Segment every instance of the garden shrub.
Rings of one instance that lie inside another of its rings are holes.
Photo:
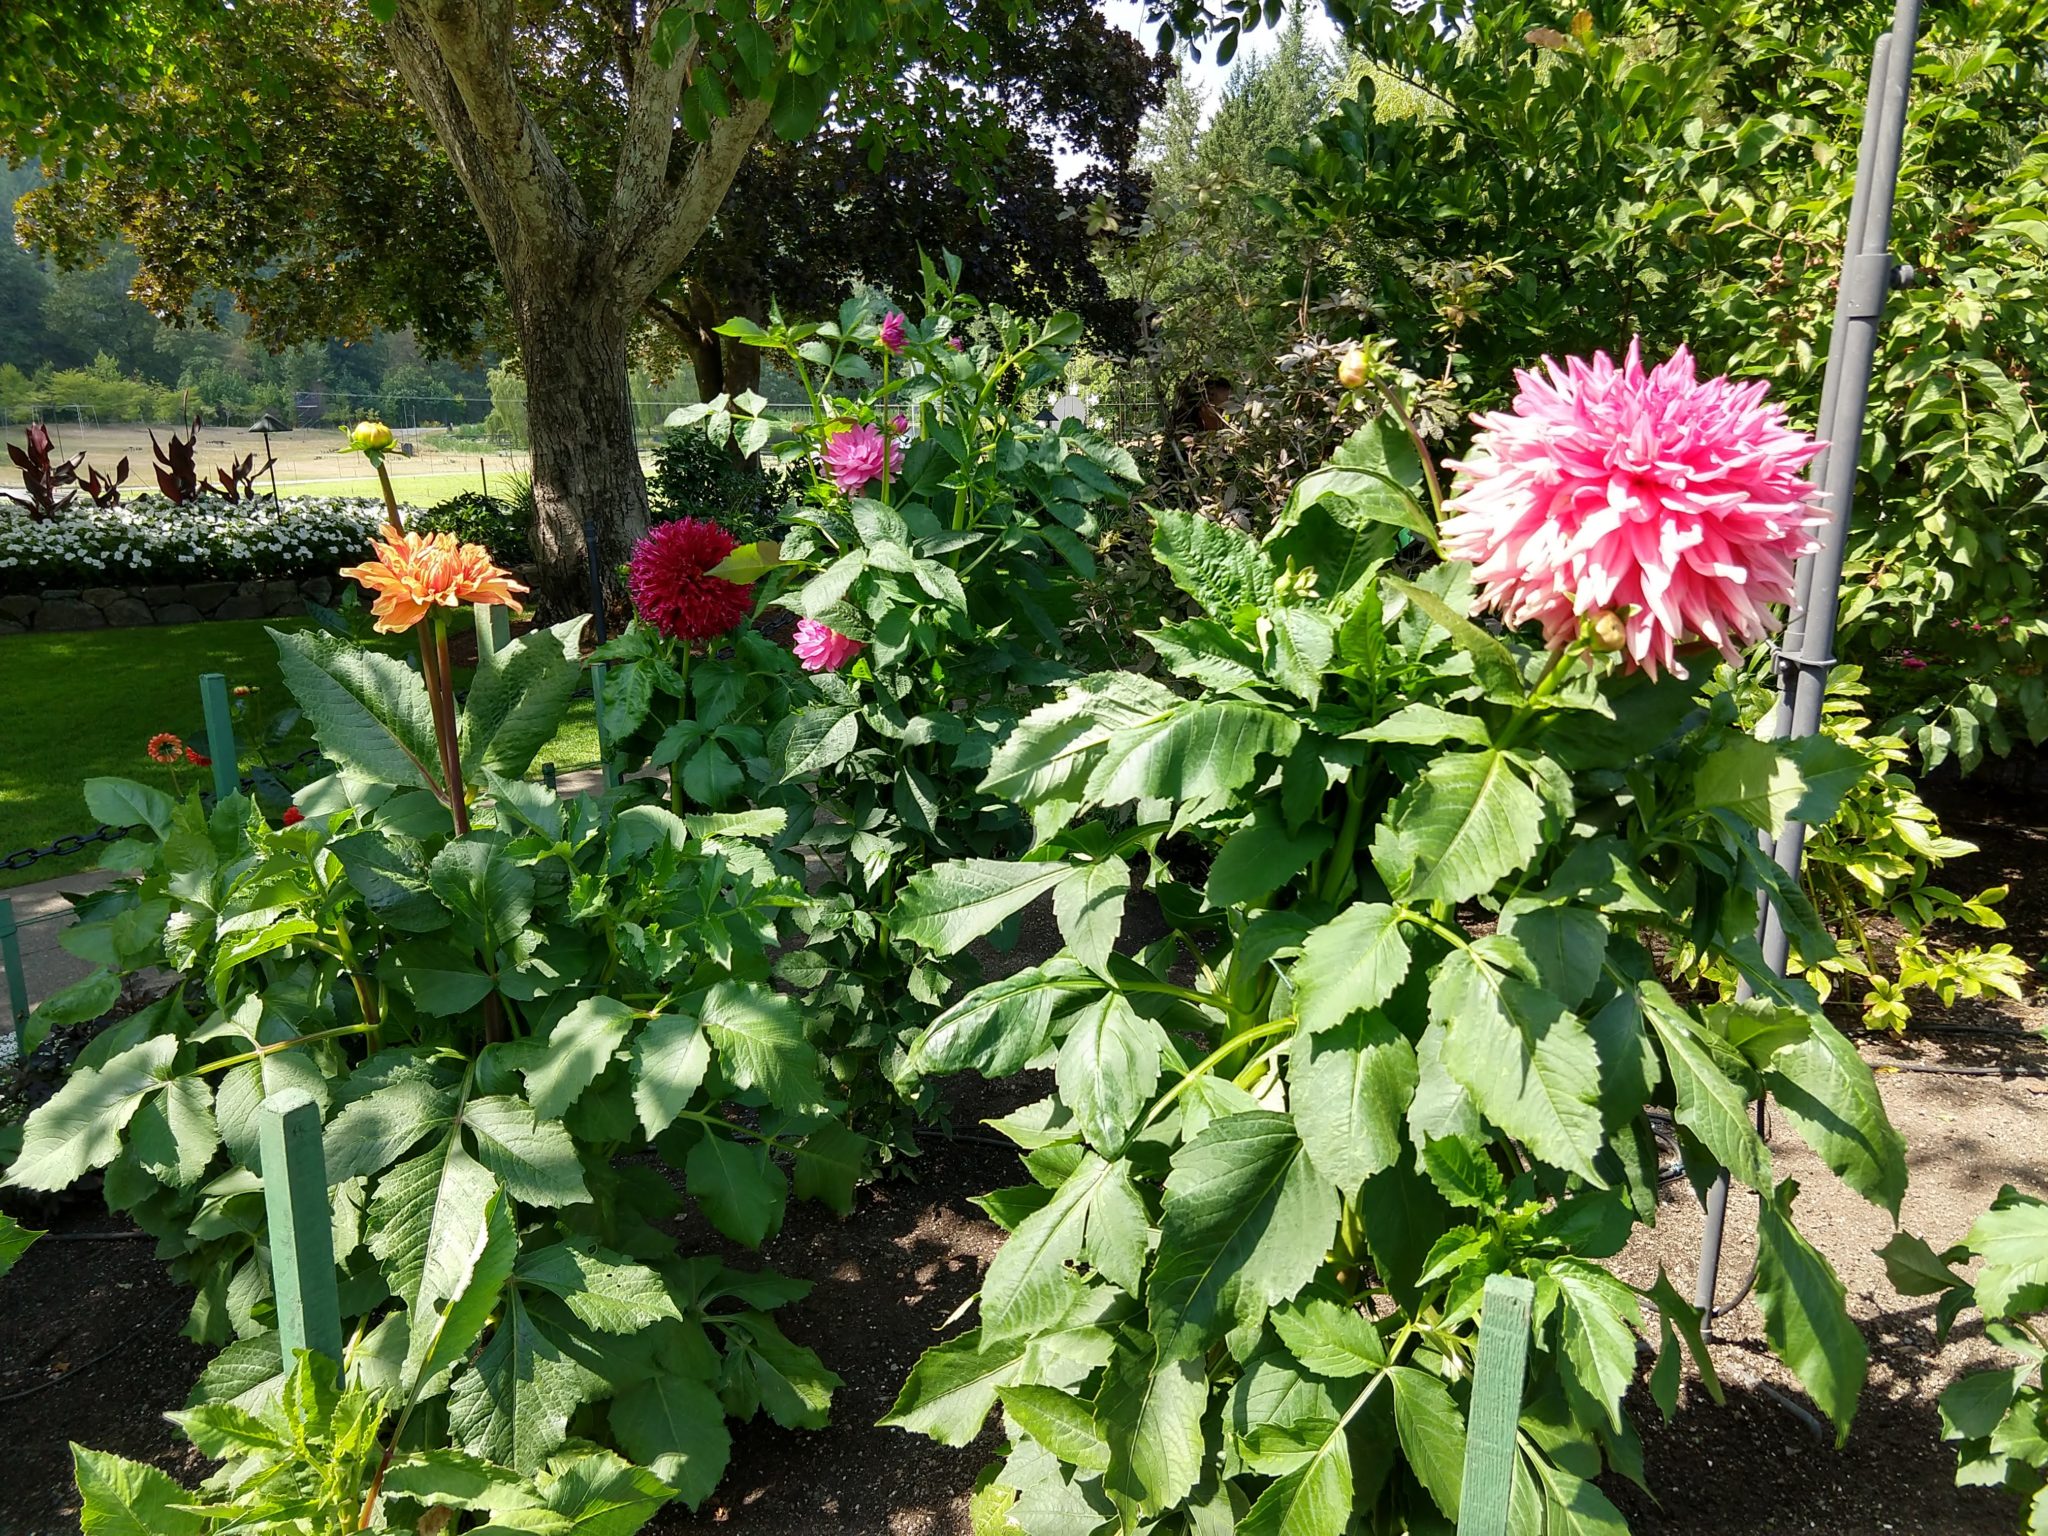
[[[559,723],[578,678],[580,619],[525,634],[482,664],[458,709],[446,664],[446,607],[408,608],[424,595],[503,603],[514,591],[479,549],[430,563],[394,539],[354,573],[377,591],[380,627],[420,635],[422,672],[327,633],[275,633],[285,676],[334,772],[306,789],[276,826],[239,794],[212,805],[115,778],[86,782],[92,813],[138,831],[105,855],[126,879],[88,901],[69,943],[98,968],[30,1018],[26,1049],[50,1026],[103,1013],[124,976],[160,967],[175,979],[160,1000],[98,1034],[61,1090],[30,1116],[7,1180],[18,1189],[59,1190],[98,1170],[109,1204],[156,1237],[174,1275],[197,1290],[185,1331],[224,1349],[200,1380],[188,1426],[210,1451],[233,1410],[267,1411],[286,1388],[271,1292],[254,1115],[279,1088],[302,1087],[322,1108],[351,1389],[375,1393],[390,1455],[429,1457],[446,1441],[539,1491],[570,1481],[557,1458],[611,1446],[649,1470],[615,1476],[698,1503],[722,1474],[729,1416],[811,1428],[825,1422],[835,1378],[772,1318],[804,1285],[680,1251],[662,1225],[680,1202],[656,1164],[670,1166],[711,1225],[738,1245],[756,1248],[778,1228],[790,1190],[846,1210],[863,1154],[840,1122],[794,1000],[772,986],[771,962],[807,901],[795,861],[768,852],[782,813],[680,818],[632,783],[600,799],[565,799],[521,777]]]
[[[648,478],[649,516],[657,522],[693,517],[717,523],[743,543],[773,537],[778,531],[779,476],[771,476],[755,454],[743,453],[728,440],[714,443],[701,423],[668,428],[655,445],[653,468]]]
[[[330,576],[341,563],[357,555],[387,516],[382,502],[371,498],[305,497],[235,501],[209,492],[181,505],[147,492],[107,508],[73,503],[58,516],[36,522],[24,517],[0,518],[0,592],[40,591],[45,588]]]
[[[1772,975],[1753,941],[1759,894],[1778,899],[1809,963],[1832,950],[1809,905],[1757,847],[1789,815],[1822,822],[1861,764],[1834,741],[1759,742],[1694,654],[1689,676],[1659,664],[1664,609],[1552,611],[1547,652],[1474,624],[1475,573],[1492,603],[1512,605],[1567,568],[1556,546],[1504,568],[1449,561],[1408,582],[1389,569],[1400,543],[1435,540],[1418,442],[1382,417],[1301,482],[1262,539],[1183,512],[1160,515],[1154,549],[1195,610],[1148,637],[1171,681],[1108,672],[1071,684],[999,742],[982,787],[1030,814],[1035,844],[1023,860],[957,859],[915,876],[893,907],[895,933],[948,956],[1049,894],[1066,948],[950,1004],[913,1046],[915,1072],[1053,1070],[1053,1094],[992,1123],[1021,1147],[1029,1180],[985,1202],[1011,1234],[984,1277],[977,1326],[925,1354],[887,1421],[963,1446],[999,1405],[1009,1449],[978,1499],[982,1518],[1040,1536],[1179,1522],[1187,1529],[1326,1536],[1362,1529],[1438,1529],[1456,1520],[1482,1285],[1497,1272],[1534,1281],[1536,1330],[1514,1462],[1512,1530],[1620,1530],[1620,1517],[1592,1481],[1606,1469],[1641,1480],[1641,1449],[1621,1401],[1637,1372],[1637,1334],[1661,1338],[1651,1394],[1672,1413],[1686,1349],[1714,1393],[1697,1312],[1665,1278],[1633,1287],[1602,1265],[1656,1214],[1659,1162],[1644,1106],[1671,1114],[1696,1186],[1726,1170],[1762,1196],[1758,1292],[1766,1338],[1845,1435],[1867,1358],[1832,1267],[1797,1229],[1794,1202],[1751,1118],[1761,1092],[1848,1186],[1896,1218],[1907,1171],[1869,1070],[1802,982]],[[1659,980],[1659,949],[1692,942],[1742,974],[1756,996],[1702,1007]],[[1115,947],[1132,879],[1151,890],[1171,931],[1135,956]],[[1483,501],[1471,492],[1454,534],[1466,544]],[[1744,549],[1753,581],[1785,557]]]
[[[491,550],[495,556],[518,566],[532,563],[531,517],[524,515],[516,501],[497,498],[480,491],[463,491],[410,518],[409,525],[422,532],[448,532],[461,542],[478,544]]]
[[[1105,657],[1105,638],[1085,624],[1076,589],[1094,575],[1099,513],[1126,503],[1138,478],[1128,455],[1071,425],[1055,432],[1032,422],[1030,401],[1059,380],[1080,324],[1071,314],[1033,323],[959,295],[953,267],[928,270],[921,321],[855,299],[826,323],[727,326],[727,333],[785,359],[812,404],[808,422],[759,415],[767,402],[751,396],[700,411],[707,439],[787,465],[807,486],[780,544],[742,547],[726,572],[797,616],[795,653],[743,634],[730,656],[687,660],[690,642],[641,619],[607,650],[606,729],[628,764],[667,766],[678,803],[780,805],[790,818],[780,843],[819,859],[827,873],[799,918],[807,942],[781,962],[779,976],[803,994],[806,1021],[861,1123],[883,1136],[897,1113],[902,1042],[973,969],[934,961],[896,935],[889,913],[908,878],[946,856],[1021,852],[1029,840],[1025,820],[978,785],[991,753],[1049,684]]]

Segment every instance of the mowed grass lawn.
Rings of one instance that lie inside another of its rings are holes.
[[[393,473],[393,489],[401,505],[424,508],[434,506],[464,491],[478,491],[488,484],[493,495],[510,494],[511,475],[480,476],[474,468],[466,472],[409,474]],[[376,498],[382,494],[374,474],[308,480],[279,480],[278,489],[282,497],[342,496]]]
[[[62,834],[90,831],[97,823],[85,806],[81,786],[85,778],[113,774],[171,789],[170,773],[147,760],[145,743],[158,731],[172,731],[204,750],[204,729],[197,679],[205,672],[221,672],[230,684],[260,687],[269,713],[290,706],[266,627],[303,628],[305,620],[254,620],[0,637],[0,857],[21,848],[45,846]],[[542,759],[564,768],[592,763],[598,755],[591,702],[579,698]],[[0,872],[0,889],[94,866],[102,844],[66,859],[43,859],[26,869]],[[187,792],[207,776],[189,767],[179,775]],[[255,756],[244,746],[245,765]]]

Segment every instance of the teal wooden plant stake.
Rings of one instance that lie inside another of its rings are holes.
[[[610,746],[603,721],[604,709],[604,688],[607,670],[605,663],[594,663],[589,667],[603,780],[607,789],[616,788],[618,782],[614,768]]]
[[[21,1055],[22,1034],[30,1011],[25,973],[21,956],[17,923],[11,898],[0,897],[0,971],[5,971],[11,1020],[16,1039],[17,1057]]]
[[[1457,1536],[1505,1536],[1516,1460],[1516,1439],[1530,1338],[1534,1285],[1525,1278],[1494,1274],[1485,1281],[1479,1338],[1469,1415]]]
[[[341,1363],[342,1340],[319,1107],[304,1089],[288,1088],[266,1098],[259,1113],[259,1147],[282,1360],[289,1364],[299,1349],[317,1351]]]
[[[510,613],[502,604],[472,604],[475,619],[479,664],[494,659],[499,652],[510,643]]]
[[[240,778],[229,691],[225,677],[218,673],[206,673],[199,679],[214,791],[217,803],[239,791]]]

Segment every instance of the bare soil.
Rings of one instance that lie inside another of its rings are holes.
[[[741,1536],[968,1536],[967,1493],[996,1448],[992,1436],[959,1451],[876,1425],[920,1350],[972,1323],[958,1316],[1002,1237],[969,1198],[1020,1178],[1014,1155],[975,1137],[974,1121],[1044,1091],[1041,1084],[958,1085],[957,1140],[933,1139],[912,1180],[865,1187],[846,1221],[800,1204],[759,1260],[815,1283],[811,1295],[783,1310],[784,1324],[844,1378],[829,1430],[791,1434],[763,1420],[737,1429],[733,1462],[721,1489],[696,1513],[673,1507],[650,1528],[661,1536],[714,1531]],[[1957,1374],[1996,1355],[1972,1323],[1936,1349],[1930,1307],[1894,1295],[1874,1252],[1892,1232],[1890,1219],[1842,1187],[1786,1133],[1773,1141],[1779,1169],[1801,1179],[1800,1224],[1838,1268],[1872,1353],[1871,1376],[1845,1449],[1811,1430],[1812,1407],[1763,1347],[1761,1316],[1748,1300],[1721,1321],[1715,1356],[1727,1399],[1719,1405],[1693,1380],[1668,1427],[1639,1384],[1632,1400],[1653,1496],[1612,1477],[1609,1490],[1639,1536],[1684,1532],[1688,1536],[1971,1536],[2020,1528],[2019,1509],[1999,1494],[1953,1488],[1954,1457],[1940,1441],[1934,1400]],[[7,1446],[0,1534],[50,1536],[78,1529],[66,1441],[113,1450],[193,1479],[204,1466],[158,1415],[181,1404],[206,1355],[174,1334],[188,1297],[165,1278],[146,1241],[62,1241],[40,1243],[7,1280],[0,1316],[0,1445]],[[1891,1116],[1908,1142],[1912,1178],[1903,1223],[1939,1248],[1959,1238],[2004,1182],[2048,1192],[2048,1044],[2028,1032],[2048,1029],[2048,994],[2037,977],[2025,1005],[1960,1003],[1904,1041],[1865,1041]],[[1952,830],[1984,850],[1948,872],[1958,888],[2009,882],[2009,939],[2032,964],[2048,961],[2048,841],[2039,800],[1953,794],[1940,807]],[[1699,1205],[1683,1183],[1670,1187],[1662,1218],[1617,1261],[1629,1279],[1647,1283],[1660,1265],[1691,1291],[1701,1225]],[[1753,1254],[1753,1205],[1732,1206],[1722,1296],[1739,1290]],[[110,1227],[105,1215],[73,1208],[56,1216],[56,1235],[69,1240]]]

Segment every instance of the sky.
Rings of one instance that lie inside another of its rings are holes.
[[[1264,27],[1242,35],[1233,64],[1217,64],[1213,42],[1205,46],[1203,60],[1183,59],[1185,76],[1200,87],[1206,103],[1213,107],[1221,85],[1236,62],[1262,56],[1271,49],[1278,30]],[[1143,0],[1101,0],[1100,9],[1110,22],[1140,38],[1149,50],[1156,45],[1157,27],[1146,23]],[[1336,46],[1340,33],[1322,5],[1312,3],[1306,8],[1309,33],[1327,45]]]

